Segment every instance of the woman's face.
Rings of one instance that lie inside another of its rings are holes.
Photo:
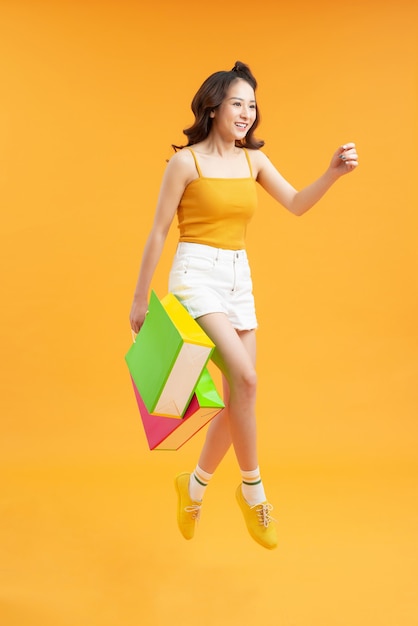
[[[227,141],[243,140],[256,118],[256,103],[254,90],[247,81],[240,79],[236,79],[230,86],[224,99],[220,106],[211,114],[213,118],[212,130],[220,134]]]

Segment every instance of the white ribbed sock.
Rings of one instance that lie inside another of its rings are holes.
[[[191,499],[198,502],[202,500],[207,486],[213,474],[209,474],[197,465],[195,471],[190,475],[189,488],[189,494]]]
[[[242,482],[242,491],[244,498],[250,506],[252,506],[266,501],[266,496],[260,474],[259,466],[255,469],[250,471],[245,471],[241,470]]]

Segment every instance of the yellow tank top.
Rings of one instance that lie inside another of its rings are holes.
[[[177,211],[181,242],[189,242],[203,244],[225,249],[239,250],[245,248],[245,238],[247,225],[254,213],[257,203],[256,181],[253,177],[250,159],[246,149],[244,149],[249,167],[250,176],[243,178],[209,178],[202,175],[195,153],[188,147],[193,156],[199,177],[191,182],[185,189]]]

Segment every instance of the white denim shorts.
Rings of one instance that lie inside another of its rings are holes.
[[[257,326],[251,274],[246,251],[242,250],[225,250],[206,245],[194,243],[180,242],[175,255],[169,277],[169,291],[175,295],[185,307],[194,319],[210,313],[220,312],[225,314],[235,329],[240,330],[253,330]]]

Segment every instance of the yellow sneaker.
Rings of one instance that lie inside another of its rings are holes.
[[[177,476],[175,480],[175,486],[178,496],[177,520],[180,531],[184,538],[188,540],[193,538],[196,525],[200,518],[201,502],[191,500],[189,493],[189,485],[190,473],[182,473]]]
[[[273,510],[273,506],[267,502],[265,502],[251,506],[245,500],[242,493],[241,483],[236,490],[236,497],[239,505],[243,513],[247,528],[250,534],[255,541],[267,549],[272,549],[276,548],[278,542],[275,524],[275,520],[270,516],[270,512]]]

